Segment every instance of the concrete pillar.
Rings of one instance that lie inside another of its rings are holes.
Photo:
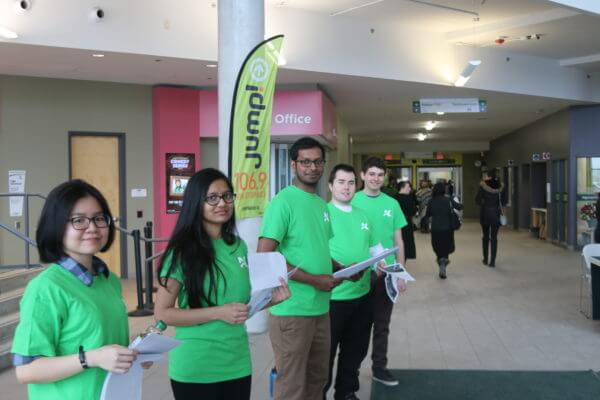
[[[235,84],[239,70],[248,53],[259,43],[264,40],[264,0],[218,0],[218,104],[219,128],[218,150],[219,156],[219,170],[228,174],[229,140],[230,117]],[[238,234],[246,241],[250,252],[256,251],[259,232],[262,218],[251,218],[237,221]]]
[[[264,40],[264,0],[219,0],[218,5],[218,103],[219,139],[218,144],[219,152],[219,170],[228,174],[229,129],[230,125],[230,116],[234,90],[237,76],[242,63],[250,51],[260,42]]]

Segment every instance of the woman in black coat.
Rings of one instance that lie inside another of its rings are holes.
[[[439,268],[439,277],[442,279],[447,279],[446,268],[450,261],[448,256],[455,251],[454,232],[452,225],[452,218],[453,209],[460,210],[464,207],[461,204],[445,196],[445,187],[444,183],[436,183],[433,188],[432,198],[428,205],[426,215],[427,219],[431,218],[431,240],[433,249],[436,255]]]
[[[417,212],[417,200],[409,181],[401,181],[399,184],[399,192],[396,197],[398,200],[401,209],[408,223],[402,230],[402,234],[404,245],[405,259],[416,259],[416,248],[415,244],[413,218]]]
[[[476,198],[476,202],[480,207],[480,222],[483,234],[482,240],[483,264],[494,268],[497,254],[497,236],[500,225],[501,205],[501,194],[503,186],[496,176],[496,169],[492,169],[488,171],[487,176],[481,183]],[[492,256],[488,260],[488,255]]]

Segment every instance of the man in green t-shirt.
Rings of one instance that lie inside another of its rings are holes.
[[[288,265],[288,271],[294,271],[289,284],[292,295],[289,299],[270,309],[269,331],[275,358],[277,377],[275,384],[275,400],[321,400],[328,375],[330,344],[329,307],[330,292],[340,281],[333,278],[332,273],[334,268],[340,267],[331,260],[328,243],[332,233],[327,205],[316,193],[316,187],[323,173],[325,161],[324,147],[312,138],[300,138],[290,149],[291,168],[295,175],[294,184],[283,189],[272,199],[264,215],[257,252],[278,251],[283,254]]]
[[[334,388],[334,399],[356,399],[355,393],[359,388],[359,372],[360,366],[368,351],[373,309],[371,291],[371,269],[360,274],[355,281],[344,281],[332,291],[330,306],[331,346],[329,369],[329,380],[324,392],[325,396],[333,380],[332,373],[334,360],[339,346],[339,351]],[[349,266],[370,258],[370,248],[375,245],[367,213],[350,204],[356,190],[356,174],[352,166],[345,164],[337,164],[332,170],[329,179],[329,186],[332,196],[329,208],[332,228],[334,236],[328,241],[332,258],[342,265]]]
[[[361,174],[361,178],[364,183],[364,189],[355,195],[351,204],[364,210],[368,214],[374,240],[380,243],[385,248],[399,247],[397,253],[386,258],[386,264],[398,262],[404,265],[405,261],[403,241],[401,230],[407,223],[403,213],[397,201],[381,191],[383,185],[386,166],[382,158],[370,157],[365,161]],[[389,386],[394,386],[398,384],[398,380],[393,376],[387,368],[387,352],[390,321],[394,303],[388,297],[385,286],[385,280],[383,275],[379,275],[375,281],[373,289],[373,329],[372,366],[373,380]],[[406,288],[405,280],[399,280],[399,291],[403,292]]]

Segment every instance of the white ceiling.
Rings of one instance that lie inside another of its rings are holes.
[[[438,141],[488,141],[578,102],[565,100],[394,80],[295,70],[283,68],[278,78],[278,84],[317,84],[332,98],[341,117],[356,143],[376,142],[389,143],[413,140],[428,119],[437,119],[439,124],[430,137]],[[565,9],[558,9],[555,4],[544,0],[427,0],[432,3],[478,12],[480,19],[474,23],[472,15],[428,6],[405,0],[386,0],[329,19],[347,18],[379,25],[407,27],[416,32],[432,32],[446,34],[450,42],[460,42],[494,51],[496,47],[520,53],[559,60],[587,57],[584,61],[573,61],[574,66],[592,73],[600,70],[600,59],[593,56],[600,53],[600,17],[581,14]],[[214,87],[217,81],[217,69],[205,67],[213,60],[197,60],[127,53],[104,52],[105,58],[93,58],[88,50],[4,42],[0,42],[0,74],[132,83],[137,84],[171,84]],[[412,114],[411,101],[428,97],[479,97],[488,100],[489,111],[484,114],[459,114],[439,116]],[[363,0],[266,0],[267,6],[327,15],[373,1]],[[502,47],[491,43],[500,35],[517,38],[534,33],[544,34],[540,40],[508,40]],[[47,15],[54,25],[68,22],[62,14]]]

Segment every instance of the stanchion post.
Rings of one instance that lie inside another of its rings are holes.
[[[153,312],[144,308],[143,299],[142,274],[141,248],[140,244],[141,238],[140,231],[137,229],[131,232],[134,242],[134,253],[136,276],[137,305],[136,310],[129,312],[128,315],[132,317],[147,316],[152,315]]]
[[[145,240],[145,260],[146,274],[145,301],[144,308],[149,310],[153,310],[154,306],[153,299],[153,261],[149,260],[152,256],[153,243],[149,240]],[[147,239],[151,239],[153,234],[152,230],[152,222],[149,220],[144,228],[144,237]]]

